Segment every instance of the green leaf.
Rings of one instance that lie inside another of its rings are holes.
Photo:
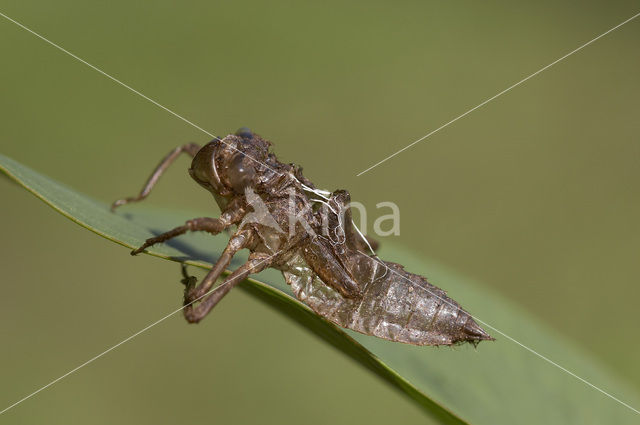
[[[240,287],[297,322],[409,396],[434,418],[443,423],[509,424],[526,423],[618,423],[637,423],[640,415],[539,356],[544,356],[633,407],[640,406],[638,394],[561,335],[546,328],[513,304],[469,278],[458,274],[426,259],[420,259],[406,250],[385,243],[380,257],[404,264],[409,271],[428,276],[432,282],[446,290],[469,311],[491,326],[488,330],[498,339],[494,342],[483,342],[476,349],[471,345],[452,347],[418,347],[390,342],[338,328],[315,314],[295,299],[279,273],[269,270],[258,275],[258,280],[248,279]],[[115,214],[110,212],[107,204],[91,199],[0,154],[0,167],[7,175],[60,213],[84,227],[106,238],[129,248],[137,247],[148,237],[183,223],[190,216],[183,212],[170,212],[137,205],[127,207]],[[226,244],[225,235],[215,237],[190,238],[188,242],[180,238],[149,250],[150,255],[203,267],[211,267],[207,260],[216,257]],[[593,338],[606,342],[600,335]],[[243,260],[236,259],[234,266]]]

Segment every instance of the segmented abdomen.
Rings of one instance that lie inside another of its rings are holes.
[[[418,345],[451,345],[463,341],[475,342],[492,338],[482,330],[466,311],[446,295],[445,291],[430,284],[424,277],[406,272],[401,265],[387,262],[371,257],[361,270],[367,273],[358,280],[362,285],[362,297],[358,299],[344,298],[336,291],[320,280],[300,257],[291,260],[289,270],[283,272],[296,297],[320,315],[340,326],[360,332],[389,340]]]

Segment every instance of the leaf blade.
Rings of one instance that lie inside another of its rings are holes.
[[[242,288],[296,321],[416,401],[429,414],[440,422],[454,424],[466,423],[462,417],[475,423],[495,423],[500,419],[507,423],[525,423],[533,417],[535,422],[596,423],[616,421],[627,424],[636,419],[633,413],[504,339],[492,344],[483,343],[477,351],[467,346],[452,350],[408,346],[381,340],[341,329],[325,321],[292,297],[289,289],[277,273],[267,272],[258,276],[266,282],[250,279],[242,284]],[[110,240],[133,249],[149,236],[172,227],[190,216],[185,213],[169,212],[137,206],[124,214],[112,214],[105,203],[96,201],[41,175],[11,159],[0,155],[0,170],[57,211],[78,224]],[[435,263],[428,263],[397,247],[387,253],[397,258],[386,258],[404,263],[411,272],[426,274],[441,286],[445,282],[451,295],[472,312],[485,311],[483,319],[506,328],[508,334],[526,336],[526,344],[544,348],[545,353],[554,358],[562,358],[562,351],[570,351],[577,360],[570,365],[598,382],[605,382],[608,388],[624,388],[628,398],[633,392],[601,369],[598,365],[574,347],[495,295],[486,292],[478,285]],[[210,238],[198,243],[172,242],[149,250],[150,255],[208,268],[212,249],[219,253],[224,245],[223,238]],[[503,406],[502,399],[511,400],[508,406]],[[528,384],[514,389],[513,385]],[[546,409],[536,409],[542,403]]]

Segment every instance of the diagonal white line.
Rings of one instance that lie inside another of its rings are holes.
[[[1,16],[44,41],[54,47],[70,56],[111,80],[120,85],[183,121],[209,136],[219,141],[253,161],[265,167],[278,175],[283,175],[266,164],[250,156],[211,133],[170,109],[166,107],[123,82],[79,57],[55,43],[17,21],[0,12]]]
[[[203,295],[175,310],[133,334],[99,354],[86,361],[80,365],[57,378],[30,394],[10,405],[1,411],[0,410],[0,416],[14,407],[27,400],[44,390],[91,363],[117,348],[172,316],[181,311],[188,306],[196,302],[224,286],[234,281],[234,279],[231,279],[220,284]],[[266,258],[253,267],[256,267],[269,260],[279,254],[281,253],[279,251],[271,256]]]
[[[530,75],[493,96],[436,129],[425,135],[366,169],[358,173],[356,176],[360,176],[385,162],[408,149],[460,119],[483,106],[514,88],[520,85],[530,79],[577,52],[624,25],[640,15],[639,13],[617,25],[577,48],[561,57]]]
[[[637,414],[640,414],[640,411],[631,406],[595,385],[579,376],[555,362],[506,334],[498,329],[475,317],[474,319],[508,339],[518,345],[537,356],[543,360],[558,368],[568,374],[617,402],[622,405],[628,408]]]

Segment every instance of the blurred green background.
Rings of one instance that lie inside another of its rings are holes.
[[[361,177],[355,174],[640,11],[637,2],[414,2],[68,2],[1,1],[1,11],[213,133],[223,136],[244,124],[274,142],[279,159],[304,165],[306,177],[326,189],[345,188],[370,209],[370,228],[379,202],[394,201],[401,209],[401,234],[392,240],[485,283],[598,357],[603,365],[640,388],[638,321],[640,225],[640,119],[640,20],[632,22]],[[238,290],[199,326],[189,326],[177,315],[0,417],[0,423],[396,423],[424,423],[428,419],[409,400],[293,323]],[[149,257],[130,257],[126,250],[76,226],[6,179],[0,179],[2,199],[0,317],[0,408],[14,402],[176,308],[181,302],[177,265]],[[136,193],[157,161],[171,148],[188,141],[207,142],[207,136],[0,17],[0,77],[0,152],[104,202]],[[163,179],[148,204],[217,213],[211,198],[188,179],[184,158]]]

